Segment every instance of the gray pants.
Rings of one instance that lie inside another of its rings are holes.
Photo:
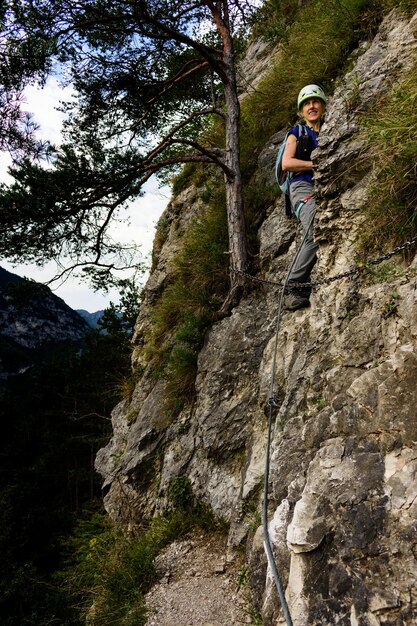
[[[294,213],[301,223],[304,235],[308,229],[307,236],[301,248],[297,261],[294,266],[289,277],[289,283],[294,282],[309,282],[310,274],[317,260],[317,252],[319,245],[313,240],[313,224],[316,207],[314,197],[304,200],[314,193],[313,185],[305,181],[296,181],[290,185],[290,198]]]

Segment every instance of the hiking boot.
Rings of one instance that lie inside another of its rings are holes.
[[[308,307],[310,304],[309,296],[303,293],[290,293],[285,296],[284,302],[284,306],[285,310],[290,311],[295,311],[299,309]]]

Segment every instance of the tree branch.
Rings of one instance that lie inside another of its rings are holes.
[[[186,67],[192,63],[191,61],[183,67],[172,79],[165,81],[166,87],[158,95],[150,99],[145,103],[145,107],[153,104],[158,101],[161,97],[170,91],[175,85],[201,70],[209,66],[208,62],[206,61],[201,62],[196,66],[188,70],[183,73],[181,73]],[[149,114],[149,111],[146,111],[138,121],[128,129],[132,131],[140,125],[146,118]],[[221,111],[213,107],[212,112],[217,114],[222,115]]]

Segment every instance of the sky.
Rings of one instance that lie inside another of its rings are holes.
[[[125,224],[118,224],[112,232],[113,237],[124,243],[129,243],[133,240],[140,245],[143,259],[149,259],[157,221],[169,201],[170,191],[169,187],[158,188],[157,180],[151,179],[144,188],[144,196],[132,202],[126,213],[129,222]],[[55,78],[50,78],[43,89],[36,86],[27,87],[25,91],[26,105],[22,108],[33,114],[35,120],[40,127],[38,136],[55,144],[59,144],[61,140],[61,131],[63,115],[57,108],[62,100],[72,95],[70,88],[62,89]],[[110,302],[118,303],[118,295],[115,289],[106,294],[93,291],[88,284],[73,278],[69,278],[62,285],[49,285],[53,292],[67,303],[72,309],[83,309],[93,313],[108,306]],[[0,258],[0,266],[15,274],[41,282],[47,282],[56,272],[56,266],[52,262],[42,269],[36,266],[23,264],[15,265]],[[7,169],[11,161],[8,154],[0,153],[0,180],[5,182],[13,180],[7,173]],[[142,281],[146,280],[146,273]]]

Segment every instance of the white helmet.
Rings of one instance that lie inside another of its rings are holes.
[[[304,102],[309,99],[320,99],[326,105],[327,100],[323,90],[321,87],[315,84],[309,84],[301,89],[299,93],[297,102],[298,110],[300,110]]]

